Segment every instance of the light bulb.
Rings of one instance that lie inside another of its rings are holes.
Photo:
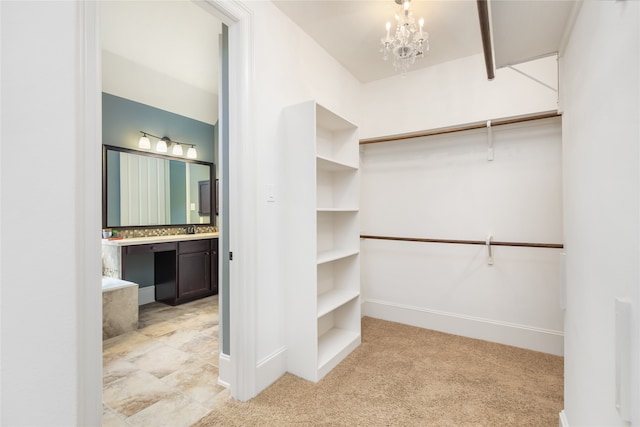
[[[150,149],[151,147],[150,141],[146,135],[147,134],[143,134],[143,135],[139,140],[138,147],[142,149]]]
[[[405,0],[403,4],[403,5],[405,12],[408,11],[410,5],[410,1],[409,0]]]
[[[183,155],[183,150],[181,145],[177,143],[176,143],[173,148],[172,150],[172,154],[180,156]]]
[[[193,158],[193,159],[197,158],[197,154],[196,150],[194,146],[191,146],[187,151],[187,157],[189,158]]]
[[[420,18],[419,21],[420,32],[421,30],[422,32],[422,30],[424,23],[424,18]]]
[[[164,138],[159,140],[158,141],[156,145],[156,151],[164,153],[166,153],[168,149],[166,141],[166,139]]]

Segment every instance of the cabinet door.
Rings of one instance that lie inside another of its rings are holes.
[[[185,299],[197,296],[204,293],[210,292],[211,280],[211,255],[209,251],[204,252],[197,252],[182,254],[179,255],[179,262],[178,299]]]

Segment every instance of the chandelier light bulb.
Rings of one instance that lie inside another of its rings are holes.
[[[420,31],[421,33],[423,28],[424,22],[424,18],[420,18],[419,21],[419,25]]]

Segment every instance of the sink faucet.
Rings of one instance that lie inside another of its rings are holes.
[[[189,226],[187,226],[187,231],[186,229],[187,234],[195,234],[195,226],[193,225]]]

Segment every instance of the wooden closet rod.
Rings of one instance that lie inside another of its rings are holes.
[[[468,124],[423,131],[389,136],[362,139],[358,142],[362,145],[367,144],[396,141],[421,137],[430,136],[486,128],[487,126],[487,121]],[[556,111],[550,111],[541,113],[529,115],[517,116],[501,119],[491,120],[491,127],[517,123],[556,117],[561,117],[561,114]]]
[[[404,237],[377,236],[373,235],[360,235],[360,239],[374,239],[383,240],[406,241],[415,242],[438,243],[463,244],[476,245],[486,245],[487,241],[471,240],[461,240],[439,239],[414,238]],[[538,243],[514,242],[509,242],[491,241],[490,246],[506,246],[523,247],[546,248],[556,248],[560,249],[564,248],[564,244]]]

